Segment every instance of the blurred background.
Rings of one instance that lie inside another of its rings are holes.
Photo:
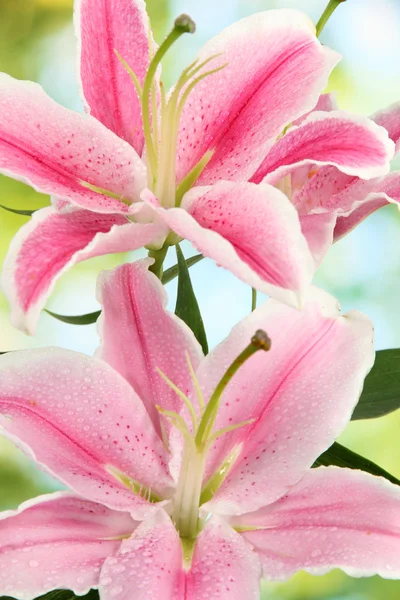
[[[367,115],[400,99],[400,0],[348,0],[336,12],[322,35],[323,42],[341,52],[343,60],[332,76],[329,89],[335,90],[340,107]],[[344,310],[356,308],[368,314],[375,324],[377,349],[400,347],[400,218],[396,207],[390,206],[372,216],[332,249],[316,277],[316,283],[338,297]],[[0,0],[0,69],[18,78],[38,81],[55,100],[70,108],[82,111],[75,74],[76,47],[72,23],[72,0]],[[207,39],[237,19],[267,8],[293,7],[303,9],[316,23],[328,0],[146,0],[157,40],[161,40],[168,30],[174,17],[183,12],[190,14],[197,23],[196,35],[186,37],[176,53],[169,56],[164,69],[167,83],[172,83],[182,67],[192,61],[195,52]],[[192,268],[192,277],[206,326],[210,344],[214,345],[227,334],[232,326],[250,311],[251,290],[207,259]],[[311,598],[339,600],[400,599],[400,583],[373,578],[360,580],[352,579],[338,571],[323,577],[313,577],[300,573],[289,582],[280,585],[265,583],[262,598],[303,600]],[[40,346],[57,345],[91,354],[97,346],[96,326],[79,327],[62,324],[43,313],[36,337],[30,338],[10,327],[8,305],[0,291],[0,351]],[[376,421],[350,423],[340,441],[400,477],[400,411]],[[77,266],[60,280],[47,307],[62,314],[80,314],[98,309],[94,296],[95,283],[98,272],[139,256],[140,252],[136,254],[95,259]],[[58,487],[57,483],[37,471],[25,457],[8,442],[0,438],[0,510],[16,507],[23,500]],[[49,200],[24,185],[0,176],[0,203],[17,208],[38,208],[48,204]],[[10,240],[27,218],[0,211],[0,264],[4,258]],[[168,287],[172,309],[174,305],[175,285],[171,283]],[[194,252],[189,246],[185,246],[186,256]],[[173,265],[175,256],[166,259]]]

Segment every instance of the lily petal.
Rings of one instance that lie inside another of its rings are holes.
[[[1,280],[2,288],[10,303],[12,311],[12,321],[15,326],[33,335],[41,311],[53,290],[56,281],[76,263],[95,256],[137,249],[165,234],[167,229],[154,224],[143,224],[131,223],[122,215],[97,214],[91,211],[77,210],[60,214],[52,206],[35,212],[31,220],[20,229],[12,241],[4,263]]]
[[[142,155],[143,145],[143,134],[140,102],[130,77],[116,55],[115,49],[134,72],[142,86],[149,63],[150,48],[149,43],[149,23],[144,0],[104,0],[100,3],[96,0],[79,0],[75,4],[75,22],[80,58],[80,73],[84,96],[89,112],[104,125],[133,146],[138,154]]]
[[[299,570],[304,570],[314,575],[320,575],[338,567],[353,577],[378,575],[390,579],[398,579],[400,575],[400,488],[381,478],[372,476],[363,472],[333,467],[322,467],[310,471],[288,494],[277,502],[254,513],[233,519],[232,524],[238,527],[255,527],[254,531],[244,531],[243,536],[252,543],[263,564],[264,576],[269,579],[286,579]]]
[[[196,58],[200,61],[216,56],[201,72],[227,65],[222,70],[203,79],[192,92],[183,110],[178,143],[177,179],[182,179],[207,151],[214,150],[214,155],[200,179],[201,185],[208,185],[220,180],[247,181],[255,172],[274,142],[285,126],[313,108],[326,84],[330,72],[339,59],[339,55],[321,45],[315,36],[315,27],[307,15],[295,10],[270,10],[250,16],[233,24],[206,44]]]
[[[333,243],[333,234],[337,220],[337,215],[334,212],[330,213],[312,214],[299,217],[303,234],[307,240],[309,247],[314,259],[316,269],[319,267]]]
[[[327,94],[322,94],[319,98],[317,103],[313,109],[292,123],[297,126],[303,123],[308,117],[308,116],[314,112],[322,111],[323,112],[328,112],[338,110],[338,107],[336,99],[335,94],[331,93],[325,93]]]
[[[213,186],[202,188],[195,188],[185,195],[181,208],[169,209],[155,208],[173,231],[191,242],[204,255],[211,258],[248,284],[265,293],[295,306],[299,305],[302,294],[311,281],[314,271],[314,263],[305,239],[302,234],[297,212],[284,194],[271,186],[258,185],[247,183],[219,182]]]
[[[344,215],[339,214],[334,232],[334,239],[337,241],[356,227],[360,223],[371,214],[380,208],[390,203],[400,206],[400,172],[393,172],[382,179],[377,181],[373,187],[368,189],[363,192],[363,187],[361,182],[348,190],[347,198],[364,198],[353,202],[350,210]]]
[[[197,375],[205,397],[208,398],[228,367],[248,344],[257,329],[265,330],[273,342],[270,352],[258,352],[242,366],[225,389],[215,424],[217,430],[252,419],[253,423],[224,435],[217,440],[210,450],[206,478],[218,472],[227,457],[233,454],[236,460],[221,487],[204,509],[223,514],[238,514],[255,510],[279,498],[300,479],[319,454],[329,447],[347,424],[360,395],[364,379],[374,362],[373,329],[371,322],[357,311],[341,316],[336,299],[319,289],[312,287],[301,313],[271,299],[235,327],[229,336],[205,358],[198,370]]]
[[[385,128],[388,132],[390,137],[396,145],[396,152],[400,152],[400,102],[397,102],[387,108],[380,111],[371,116],[371,119],[379,125]]]
[[[167,496],[172,482],[166,465],[167,455],[139,398],[126,381],[105,362],[74,352],[58,348],[45,348],[9,353],[0,358],[0,421],[2,432],[19,445],[45,469],[83,496],[117,510],[130,511],[137,520],[157,508],[147,500],[150,495]],[[143,493],[134,492],[136,483],[142,486]],[[119,472],[127,477],[119,477]]]
[[[182,401],[173,389],[165,382],[159,371],[163,372],[184,394],[189,392],[192,382],[186,354],[190,357],[192,365],[196,369],[203,355],[200,345],[187,325],[166,309],[167,297],[164,288],[158,278],[148,270],[153,261],[149,259],[144,259],[101,274],[98,280],[98,299],[103,308],[99,323],[99,328],[102,344],[97,355],[107,362],[129,382],[142,400],[157,431],[161,434],[159,414],[155,406],[180,413]],[[169,420],[163,420],[163,426],[168,433],[170,427]]]
[[[107,190],[131,201],[137,199],[146,182],[145,166],[133,148],[89,115],[82,115],[66,109],[56,103],[35,83],[16,80],[5,74],[0,74],[0,100],[2,109],[0,113],[0,171],[32,186],[40,192],[58,195],[86,208],[100,212],[127,212],[128,208],[122,201],[90,190],[82,182]]]
[[[67,588],[79,595],[85,594],[93,587],[98,587],[100,569],[107,556],[117,551],[121,543],[120,538],[131,534],[136,525],[128,513],[112,511],[104,506],[91,502],[69,493],[57,492],[23,503],[17,511],[0,512],[0,595],[11,595],[22,600],[29,600],[55,588]]]
[[[394,144],[389,138],[386,130],[367,118],[350,115],[340,111],[327,112],[314,112],[298,127],[293,127],[275,144],[251,180],[257,183],[262,182],[276,184],[283,177],[295,169],[305,165],[332,165],[347,175],[353,175],[366,179],[370,179],[386,174],[389,170],[394,151]]]
[[[193,556],[191,570],[187,573],[186,590],[186,596],[182,597],[191,600],[224,600],[228,598],[232,600],[258,600],[260,596],[261,565],[258,557],[249,544],[226,523],[213,516],[207,522],[203,530],[198,536]]]
[[[197,537],[192,559],[185,557],[186,548],[182,549],[181,540],[171,520],[164,511],[159,511],[152,519],[138,526],[129,540],[123,541],[119,551],[104,563],[100,579],[100,597],[105,600],[124,600],[129,597],[138,600],[148,600],[159,597],[165,600],[224,600],[228,597],[233,600],[258,600],[260,587],[261,565],[257,555],[247,541],[227,524],[214,517],[207,521],[203,530]]]
[[[130,597],[139,600],[151,600],[158,598],[165,600],[178,600],[190,597],[184,594],[184,578],[181,540],[170,518],[164,511],[159,510],[154,517],[140,524],[133,534],[130,539],[123,541],[118,552],[106,560],[102,569],[99,588],[102,600],[125,600]]]
[[[292,201],[300,216],[328,212],[333,212],[339,209],[345,212],[351,207],[352,200],[349,202],[346,196],[347,192],[354,183],[362,181],[367,190],[372,188],[376,180],[361,180],[357,177],[351,176],[343,173],[336,168],[331,166],[323,166],[318,169],[313,169],[312,166],[305,166],[294,170],[291,174]],[[333,200],[343,193],[344,200],[342,202]]]

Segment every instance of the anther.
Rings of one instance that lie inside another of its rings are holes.
[[[267,334],[264,330],[259,329],[255,333],[251,339],[251,344],[257,348],[257,349],[261,349],[265,351],[269,351],[271,347],[271,340]]]
[[[191,17],[185,14],[183,14],[176,18],[174,25],[176,29],[185,33],[194,33],[196,30],[196,26],[195,22],[191,19]]]

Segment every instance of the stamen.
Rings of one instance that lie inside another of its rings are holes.
[[[222,70],[229,64],[227,62],[219,67],[204,73],[195,78],[186,89],[179,103],[178,109],[178,113],[179,119],[185,103],[186,103],[187,99],[191,92],[197,84],[205,78]],[[207,62],[209,61],[204,61]]]
[[[234,526],[233,528],[236,532],[241,533],[253,531],[258,531],[270,529],[275,529],[274,525],[269,527],[267,526]]]
[[[96,538],[100,541],[121,541],[127,539],[128,539],[132,536],[132,532],[129,533],[120,535],[120,536],[110,537],[100,538]]]
[[[124,199],[122,195],[116,193],[108,190],[104,188],[99,187],[84,181],[83,180],[79,180],[80,185],[96,193],[104,195],[120,201],[129,206],[132,202],[128,199]]]
[[[246,426],[255,422],[256,418],[253,418],[248,420],[217,430],[215,433],[214,432],[208,440],[208,445],[212,444],[214,441],[223,435],[227,433]]]
[[[189,368],[190,373],[195,390],[199,405],[200,411],[203,412],[205,405],[204,398],[195,372],[188,351],[185,351],[186,360]]]
[[[159,413],[163,415],[170,420],[177,429],[182,433],[183,437],[193,443],[193,438],[187,427],[186,423],[181,415],[178,415],[176,412],[167,410],[162,408],[158,405],[156,405],[156,408]]]
[[[227,457],[218,470],[207,482],[203,488],[201,493],[200,500],[200,505],[205,503],[212,499],[214,495],[218,490],[228,475],[232,467],[236,461],[241,452],[242,448],[242,444],[238,444],[240,445],[235,446],[231,452]]]
[[[184,33],[193,33],[195,30],[195,24],[190,17],[186,15],[182,15],[175,20],[173,29],[158,49],[154,57],[151,61],[143,84],[142,103],[143,128],[146,145],[146,149],[149,166],[149,170],[151,174],[149,183],[151,184],[152,190],[157,177],[157,158],[151,133],[152,129],[150,115],[151,93],[153,82],[154,81],[158,66],[168,50]]]
[[[142,87],[136,75],[132,69],[125,60],[118,52],[115,48],[114,50],[114,54],[115,53],[118,59],[128,73],[131,78],[137,92],[139,98],[141,101],[142,95]]]
[[[128,489],[135,494],[152,503],[160,502],[162,498],[145,486],[139,482],[138,482],[112,465],[105,465],[105,470],[121,483]]]
[[[210,150],[203,155],[203,156],[187,175],[182,179],[176,191],[176,200],[175,205],[179,207],[182,201],[183,196],[191,189],[213,156],[216,150]]]
[[[203,415],[195,439],[196,445],[199,449],[203,449],[211,434],[216,418],[222,395],[230,381],[243,364],[254,354],[260,350],[268,351],[271,346],[271,341],[267,334],[262,330],[257,330],[250,343],[229,367],[221,379],[207,404]]]
[[[156,370],[158,373],[171,388],[182,400],[187,408],[190,414],[194,431],[198,430],[197,429],[197,417],[192,403],[186,395],[171,381],[165,373],[163,373],[157,366]]]
[[[151,91],[152,111],[152,126],[154,146],[157,150],[159,147],[159,125],[158,118],[157,97],[157,93],[156,88],[154,80],[153,82]]]
[[[192,63],[182,72],[187,74],[187,80],[189,80],[210,62],[216,58],[223,55],[223,53],[217,53],[213,55],[212,55],[201,63],[199,65],[198,63],[198,59],[197,59]]]

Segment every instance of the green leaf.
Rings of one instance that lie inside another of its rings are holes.
[[[368,419],[380,417],[390,413],[400,408],[400,349],[377,351],[375,362],[371,371],[365,380],[363,391],[359,401],[352,415],[352,420]]]
[[[20,209],[14,209],[10,207],[0,204],[0,208],[12,213],[24,216],[30,216],[39,209],[30,210]]]
[[[45,310],[48,314],[58,320],[68,324],[77,325],[89,325],[95,323],[100,315],[101,311],[97,311],[90,313],[82,315],[70,316],[61,315],[53,312],[45,308]]]
[[[176,277],[177,277],[179,272],[179,268],[178,263],[165,271],[162,276],[161,280],[164,285],[168,283]],[[199,254],[189,258],[185,261],[188,268],[189,268],[204,258],[203,254]]]
[[[97,590],[90,590],[86,595],[82,596],[76,596],[73,591],[65,590],[54,590],[37,598],[36,600],[73,600],[77,599],[82,600],[99,600],[99,594]],[[14,600],[13,598],[6,596],[1,596],[0,600]]]
[[[177,301],[176,303],[175,314],[185,322],[191,329],[202,347],[204,354],[208,354],[208,346],[205,329],[195,294],[193,289],[187,264],[179,244],[176,244],[176,250],[179,270],[178,277]]]
[[[366,458],[358,454],[335,442],[332,446],[321,455],[315,462],[313,467],[326,466],[337,466],[343,468],[347,468],[361,470],[376,476],[384,477],[391,482],[397,485],[400,485],[400,480],[395,477],[373,462]]]
[[[74,316],[61,315],[52,311],[45,309],[48,314],[58,320],[68,324],[77,325],[89,325],[95,323],[102,312],[98,311],[82,315],[72,315]],[[164,285],[178,276],[179,270],[178,263],[165,271],[162,277],[162,282]],[[188,269],[204,258],[204,256],[200,254],[189,258],[185,262]]]

